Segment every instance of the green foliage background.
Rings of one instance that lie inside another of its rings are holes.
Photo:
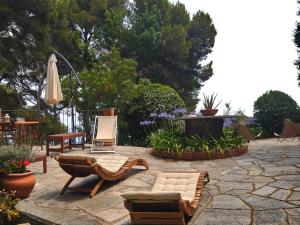
[[[147,82],[139,85],[137,95],[133,98],[132,102],[128,105],[128,109],[126,118],[128,131],[128,136],[130,136],[129,144],[136,145],[145,145],[146,134],[139,123],[144,120],[150,119],[150,113],[155,112],[157,113],[162,112],[170,112],[176,108],[184,108],[185,106],[184,102],[175,90],[170,87],[165,85],[148,83]]]
[[[137,0],[133,1],[123,0],[26,0],[2,0],[0,4],[0,82],[5,84],[14,91],[20,93],[24,101],[30,103],[35,106],[38,118],[54,117],[61,110],[68,107],[71,97],[75,100],[77,110],[90,138],[91,122],[97,111],[106,107],[116,107],[119,112],[119,124],[122,132],[126,130],[126,134],[134,133],[133,129],[142,129],[136,127],[132,128],[127,126],[129,117],[134,117],[130,114],[135,105],[129,105],[136,99],[144,79],[148,79],[150,82],[168,85],[176,91],[189,109],[193,110],[197,103],[197,96],[204,82],[212,76],[212,62],[204,63],[207,56],[211,52],[214,45],[216,30],[209,15],[200,10],[191,17],[182,3],[172,3],[167,0]],[[83,85],[79,88],[74,80],[72,81],[77,91],[74,96],[70,96],[68,76],[71,70],[58,58],[58,69],[63,85],[63,91],[65,99],[55,110],[50,106],[46,105],[42,96],[44,90],[48,59],[52,50],[62,53],[70,62],[80,76]],[[6,105],[11,106],[13,99],[9,98]],[[121,144],[125,142],[125,138],[121,138]]]
[[[300,114],[299,107],[295,101],[290,96],[283,92],[274,90],[270,90],[265,93],[256,100],[254,104],[254,116],[258,121],[261,125],[263,129],[266,136],[272,136],[274,132],[280,133],[284,119],[288,118],[295,122],[300,121]]]
[[[294,43],[295,43],[298,55],[298,59],[295,62],[295,66],[297,67],[298,73],[298,81],[300,81],[300,23],[299,20],[296,23],[296,28],[294,32]],[[299,17],[300,15],[300,9],[297,14]],[[300,5],[300,1],[299,0],[297,1],[298,5]],[[298,83],[300,86],[300,82]]]

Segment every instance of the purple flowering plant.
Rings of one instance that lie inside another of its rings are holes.
[[[170,112],[151,112],[149,115],[149,119],[144,120],[139,122],[141,126],[143,126],[145,131],[148,137],[152,132],[155,132],[159,130],[172,130],[177,129],[179,128],[179,124],[180,122],[176,120],[175,119],[188,113],[186,109],[184,108],[176,108]]]

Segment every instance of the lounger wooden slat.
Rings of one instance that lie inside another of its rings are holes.
[[[148,224],[155,225],[185,225],[185,223],[183,219],[174,219],[168,218],[164,219],[160,218],[161,219],[133,219],[131,220],[133,225],[150,225]]]
[[[130,212],[130,215],[135,217],[136,218],[182,218],[182,214],[184,214],[181,212],[169,212],[167,216],[165,213],[166,212],[154,212],[156,213],[148,212]]]
[[[75,155],[67,154],[62,154],[54,158],[59,162],[60,167],[67,173],[72,177],[70,178],[60,192],[61,196],[67,190],[75,191],[90,192],[90,198],[94,197],[98,191],[105,180],[110,181],[120,180],[120,179],[124,178],[133,166],[138,165],[143,166],[147,169],[149,168],[148,164],[145,160],[141,159],[124,159],[127,161],[116,171],[111,171],[107,169],[99,163],[97,161],[94,157],[90,156]],[[93,174],[97,175],[99,179],[93,188],[87,189],[78,188],[70,187],[69,186],[75,178],[80,177],[86,177]],[[118,157],[116,156],[112,156],[112,159]]]

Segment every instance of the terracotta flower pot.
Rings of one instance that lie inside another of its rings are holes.
[[[103,110],[103,116],[115,116],[115,108],[106,108],[104,109]]]
[[[34,175],[32,175],[32,171],[28,171],[24,173],[13,174],[15,173],[5,174],[1,174],[0,177],[0,189],[4,189],[7,191],[16,191],[16,197],[23,199],[28,197],[32,191],[35,185],[36,181],[36,179]]]
[[[204,110],[200,110],[202,114],[202,115],[207,116],[214,116],[218,111],[218,109],[202,109]]]

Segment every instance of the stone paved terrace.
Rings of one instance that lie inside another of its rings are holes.
[[[194,217],[190,220],[189,225],[267,225],[300,224],[300,143],[297,139],[291,143],[277,143],[275,139],[268,139],[249,144],[249,152],[243,156],[222,160],[188,162],[157,159],[150,155],[145,148],[129,147],[117,147],[117,153],[131,157],[141,157],[147,160],[151,168],[147,171],[140,169],[135,169],[126,179],[119,182],[107,183],[93,199],[89,199],[87,195],[77,193],[67,192],[62,196],[58,195],[60,190],[67,180],[69,176],[60,169],[57,162],[50,157],[48,161],[48,174],[42,174],[42,164],[38,162],[31,165],[31,169],[36,173],[37,183],[33,192],[29,198],[20,202],[18,206],[22,211],[37,218],[45,224],[60,224],[81,225],[86,224],[91,225],[98,224],[129,225],[130,221],[127,210],[123,207],[123,200],[119,195],[128,191],[150,190],[155,180],[157,173],[164,171],[201,170],[207,170],[211,177],[211,182],[206,185],[203,191],[200,205]],[[93,182],[94,178],[86,178],[83,183]],[[81,149],[72,152],[83,153]]]

